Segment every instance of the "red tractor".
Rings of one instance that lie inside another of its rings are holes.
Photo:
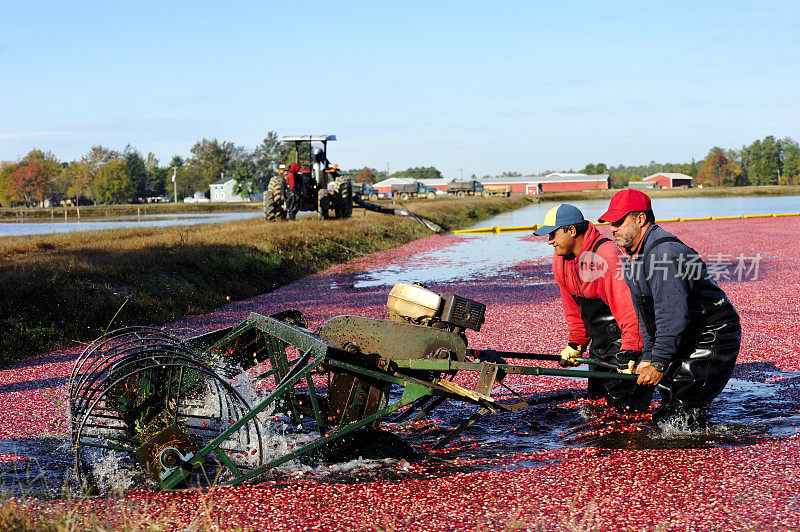
[[[326,219],[331,217],[331,209],[335,218],[348,218],[352,215],[353,203],[352,183],[348,177],[339,175],[338,165],[331,165],[327,157],[327,142],[336,140],[336,135],[306,135],[304,136],[286,136],[279,140],[284,143],[294,143],[295,162],[301,166],[299,174],[302,179],[300,190],[300,211],[317,211],[319,216]],[[268,222],[286,218],[287,212],[284,191],[286,169],[280,168],[278,174],[271,179],[264,193],[264,213]],[[308,159],[303,156],[301,161],[301,152],[307,149]]]

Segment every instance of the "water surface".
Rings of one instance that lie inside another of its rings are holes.
[[[75,220],[66,222],[46,221],[36,222],[0,222],[0,237],[11,236],[21,236],[115,229],[142,228],[219,223],[263,217],[262,212],[251,212],[197,213],[143,215],[139,217],[128,217],[132,219],[110,221],[106,219],[94,220],[90,218],[79,221]]]

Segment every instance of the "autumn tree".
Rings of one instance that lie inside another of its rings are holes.
[[[63,199],[66,194],[68,186],[64,178],[64,166],[52,152],[34,149],[25,156],[22,161],[23,164],[38,163],[44,170],[46,181],[44,195],[39,204],[44,204],[44,200],[48,199],[54,202]]]
[[[83,160],[78,161],[71,161],[64,171],[68,186],[67,194],[69,198],[74,198],[74,205],[80,205],[80,198],[93,198],[92,189],[94,180],[94,176],[90,170],[89,164]]]
[[[372,184],[376,182],[376,177],[374,172],[371,168],[365,167],[359,171],[355,174],[353,178],[355,182],[366,183]]]
[[[75,198],[75,204],[80,205],[85,197],[91,200],[95,200],[94,189],[95,184],[98,179],[100,169],[110,161],[121,157],[120,153],[100,145],[95,145],[78,161],[74,161],[69,164],[65,170],[65,174],[68,184],[68,189],[67,193],[70,198]]]
[[[0,205],[9,207],[12,202],[12,197],[9,192],[10,180],[10,175],[21,165],[17,162],[3,161],[0,164]]]
[[[10,175],[8,192],[12,199],[22,202],[29,207],[39,202],[43,202],[45,196],[47,181],[47,176],[45,168],[37,162],[31,162],[33,163],[21,165],[14,171]]]
[[[699,184],[705,184],[713,186],[733,186],[737,185],[737,178],[741,173],[741,169],[737,163],[729,158],[730,154],[726,154],[720,147],[714,147],[709,152],[706,158],[703,162],[697,176],[697,180]]]
[[[95,196],[99,202],[112,204],[119,203],[128,203],[134,198],[136,191],[135,187],[129,176],[125,159],[120,158],[110,160],[99,169],[94,189]]]
[[[14,200],[22,202],[29,206],[36,204],[44,205],[45,200],[53,198],[66,191],[66,187],[62,187],[62,165],[52,153],[34,149],[21,160],[17,168],[9,174],[7,194]]]
[[[68,170],[67,172],[68,164],[66,163],[59,163],[57,172],[54,176],[48,180],[46,195],[51,201],[54,206],[68,199],[68,192],[70,184]]]

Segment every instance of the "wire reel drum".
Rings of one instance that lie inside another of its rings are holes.
[[[157,483],[191,456],[196,449],[204,447],[233,423],[252,410],[246,400],[214,368],[210,360],[200,356],[170,335],[149,328],[137,328],[118,331],[92,343],[78,359],[70,383],[70,410],[77,479],[83,489],[91,489],[96,483],[90,467],[102,452],[118,454],[121,460],[139,462],[139,472]],[[220,444],[220,453],[243,471],[261,462],[263,455],[260,425],[253,418]],[[217,461],[191,477],[190,484],[205,485],[213,483],[225,468],[219,468],[222,457],[216,456]]]

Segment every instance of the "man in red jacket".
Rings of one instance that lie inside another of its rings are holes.
[[[292,163],[287,173],[285,178],[283,191],[286,204],[287,215],[289,220],[294,220],[299,209],[299,205],[300,201],[299,194],[302,182],[302,178],[299,172],[300,166],[296,163]]]
[[[570,204],[561,204],[549,210],[541,227],[533,232],[538,236],[548,235],[548,243],[554,247],[553,272],[560,289],[566,319],[569,330],[568,345],[560,354],[564,365],[576,365],[574,357],[587,356],[627,369],[630,361],[637,362],[641,356],[642,342],[637,315],[628,286],[619,271],[622,265],[620,248],[611,240],[600,235],[594,225],[585,220],[580,210]],[[653,390],[628,381],[589,379],[589,398],[606,397],[607,406],[644,411],[648,410]]]

